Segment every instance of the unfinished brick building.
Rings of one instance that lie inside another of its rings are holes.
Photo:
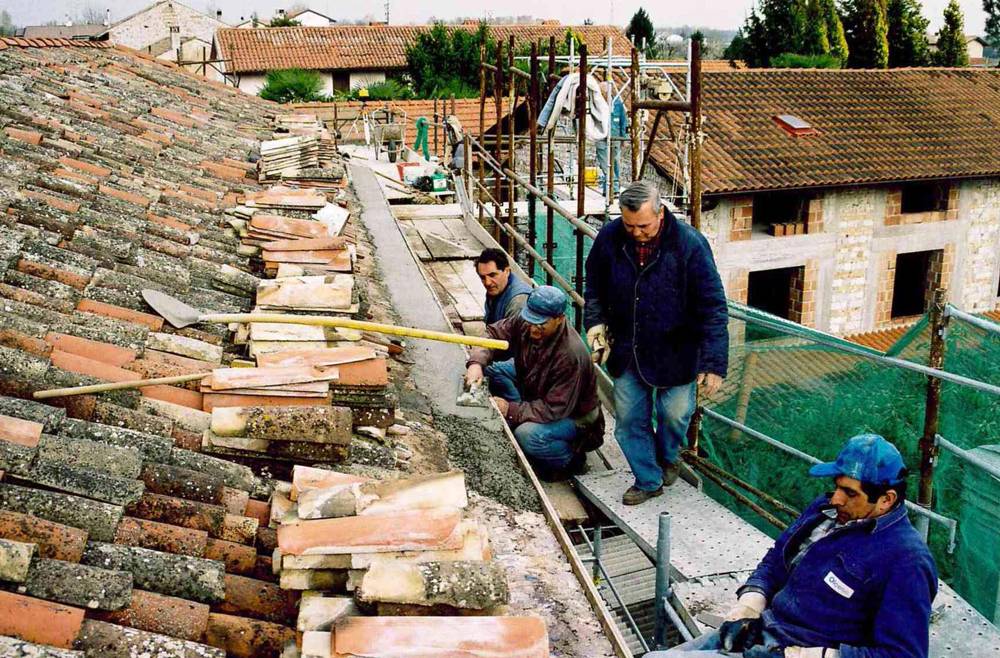
[[[905,324],[925,311],[934,288],[946,287],[952,304],[976,313],[996,309],[1000,295],[1000,74],[997,70],[911,69],[886,71],[767,70],[704,73],[703,231],[712,243],[729,297],[789,319],[837,334],[855,334]],[[662,184],[671,185],[670,173],[680,170],[665,127],[651,153]]]

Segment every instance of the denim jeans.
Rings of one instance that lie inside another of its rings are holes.
[[[487,366],[484,370],[491,394],[509,401],[517,402],[521,401],[520,393],[517,388],[515,367],[513,358],[505,361],[495,362]]]
[[[687,642],[667,650],[656,651],[645,654],[644,658],[737,658],[742,656],[742,652],[727,653],[723,651],[719,631],[715,630],[703,634]],[[776,648],[780,646],[776,639],[768,632],[764,630],[762,645],[771,648]]]
[[[606,140],[598,140],[595,149],[596,161],[599,171],[599,187],[604,195],[607,193],[608,157],[608,146]],[[613,167],[613,181],[614,191],[616,194],[620,190],[619,151],[618,147],[613,143],[611,148]]]
[[[729,654],[723,652],[720,637],[718,631],[710,631],[682,644],[668,650],[656,651],[645,654],[645,658],[704,658],[728,656],[739,656],[739,653]]]
[[[678,462],[680,446],[684,443],[688,426],[696,405],[695,382],[680,386],[659,388],[645,383],[637,372],[633,362],[621,376],[616,378],[614,391],[616,415],[615,436],[634,474],[636,488],[645,491],[654,491],[662,485],[662,462],[674,463]],[[653,414],[654,405],[656,410],[656,422],[654,431]]]
[[[570,418],[566,418],[547,423],[526,422],[519,425],[513,430],[515,437],[522,449],[531,461],[548,470],[559,470],[568,466],[574,455],[572,446],[577,433],[576,423]]]
[[[577,433],[576,423],[571,419],[567,418],[547,423],[524,422],[513,429],[514,434],[523,451],[531,460],[544,468],[555,470],[566,467],[574,455],[572,445]],[[513,359],[505,361],[492,363],[484,371],[488,381],[491,394],[512,402],[521,402],[521,397],[516,385],[516,373]]]

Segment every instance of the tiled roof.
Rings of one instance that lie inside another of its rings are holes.
[[[143,655],[218,658],[276,658],[309,647],[308,655],[397,655],[421,636],[428,656],[454,655],[470,641],[492,656],[518,658],[549,656],[544,605],[511,600],[506,580],[516,573],[523,593],[537,577],[507,563],[504,545],[492,549],[482,507],[497,504],[467,494],[463,473],[407,472],[412,451],[398,438],[423,425],[403,425],[394,393],[409,369],[385,358],[401,346],[358,332],[271,323],[173,328],[147,306],[140,291],[156,289],[194,306],[223,312],[308,310],[388,321],[393,311],[378,289],[373,249],[352,226],[344,169],[325,148],[301,177],[263,189],[250,156],[290,158],[288,140],[273,140],[275,105],[134,51],[47,40],[4,40],[0,50],[0,316],[0,654],[104,658]],[[191,382],[35,401],[33,394],[43,389],[195,374]],[[295,478],[300,462],[338,467],[359,481],[345,496],[323,483],[332,471]],[[422,592],[399,590],[397,582],[423,582]],[[393,549],[421,550],[417,564]],[[449,617],[468,609],[497,616]],[[437,616],[402,617],[417,610]]]
[[[234,73],[260,72],[269,70],[295,68],[329,70],[378,70],[401,69],[406,67],[406,47],[413,42],[418,33],[430,30],[429,26],[382,25],[362,26],[344,26],[246,29],[221,29],[215,34],[222,58],[227,60],[227,71]],[[605,37],[612,37],[615,55],[628,55],[630,46],[628,39],[619,28],[611,26],[490,25],[491,36],[506,43],[511,34],[520,44],[551,36],[562,37],[569,28],[580,35],[590,49],[602,49]],[[454,29],[474,29],[467,26]]]
[[[859,184],[936,178],[1000,176],[1000,70],[958,69],[835,70],[767,70],[706,72],[703,76],[704,110],[703,188],[707,194]],[[652,162],[666,175],[676,170],[674,150],[664,121],[652,152]],[[817,133],[796,138],[780,128],[772,117],[789,113],[809,123]]]
[[[69,26],[55,25],[25,26],[20,36],[27,38],[88,38],[97,36],[107,31],[108,28],[102,24],[78,24]]]

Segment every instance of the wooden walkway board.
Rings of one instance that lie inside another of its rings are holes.
[[[475,276],[471,261],[458,261],[456,262],[432,262],[428,264],[428,269],[441,286],[448,294],[455,309],[462,321],[475,321],[484,319],[485,291],[477,278],[475,284],[478,289],[469,287],[468,272],[472,270],[472,276]]]
[[[441,217],[415,220],[400,220],[404,233],[420,260],[451,260],[472,259],[479,255],[482,246],[465,227],[461,217]]]

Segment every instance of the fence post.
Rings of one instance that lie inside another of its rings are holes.
[[[634,183],[638,178],[640,145],[639,141],[640,137],[639,132],[637,103],[640,99],[640,87],[639,80],[640,72],[638,52],[633,45],[631,52],[631,87],[630,122],[631,178]]]
[[[550,198],[554,198],[555,181],[554,174],[555,159],[554,152],[554,131],[549,131],[547,135],[546,152],[547,156],[546,163],[546,193]],[[546,211],[546,239],[545,250],[546,260],[550,268],[554,268],[554,256],[556,245],[554,237],[554,210],[547,206]],[[547,75],[545,88],[549,94],[556,84],[551,80],[556,70],[556,36],[550,36],[549,41]],[[546,284],[551,286],[554,280],[547,270],[546,275]]]
[[[585,207],[586,187],[585,183],[586,171],[586,132],[589,109],[587,105],[588,98],[587,79],[587,49],[586,44],[581,44],[579,50],[579,81],[577,103],[577,135],[578,139],[577,150],[577,216],[583,218],[585,214]],[[584,253],[584,234],[578,229],[574,229],[576,237],[576,254],[574,270],[574,280],[576,292],[582,296],[584,287]],[[582,309],[575,307],[575,328],[580,333],[583,325],[583,318]]]
[[[928,510],[933,506],[933,477],[939,450],[936,438],[938,434],[941,390],[942,382],[936,377],[928,376],[923,434],[919,442],[920,458],[920,474],[918,498],[917,503]],[[939,370],[943,369],[945,357],[945,338],[948,318],[945,312],[946,290],[939,288],[934,291],[933,298],[929,311],[929,323],[931,334],[931,340],[928,366]],[[926,516],[920,516],[916,521],[917,528],[926,543],[928,537],[929,521]]]
[[[479,50],[480,55],[479,80],[480,99],[479,110],[479,131],[478,140],[480,145],[485,149],[485,131],[486,75],[484,66],[486,53],[485,47],[485,43],[481,43]],[[477,156],[479,166],[478,169],[478,176],[479,182],[482,187],[477,191],[477,199],[480,201],[478,209],[478,219],[480,226],[484,226],[484,207],[482,201],[482,191],[485,187],[485,163],[481,154]],[[467,151],[467,157],[471,158],[471,151]]]
[[[532,185],[537,185],[538,146],[537,141],[537,116],[539,109],[540,96],[538,76],[539,75],[538,52],[537,45],[533,40],[530,51],[530,77],[528,93],[529,147],[529,175]],[[528,229],[527,233],[530,246],[534,249],[536,245],[536,199],[533,193],[528,192]],[[534,278],[536,266],[535,261],[532,257],[529,261],[529,277]]]
[[[665,606],[669,604],[668,597],[669,587],[670,551],[670,517],[668,512],[660,512],[658,519],[658,533],[656,547],[657,558],[655,568],[655,620],[653,644],[654,650],[664,647],[666,643],[666,631],[668,618]]]
[[[501,153],[502,141],[501,127],[502,117],[502,102],[504,79],[503,41],[498,41],[496,45],[496,67],[494,87],[495,112],[494,143],[494,158],[497,164],[502,164],[503,160]],[[494,200],[495,222],[493,227],[494,239],[505,249],[508,245],[508,240],[505,233],[498,227],[502,221],[501,198],[501,191],[502,187],[499,173],[494,171]]]
[[[509,98],[507,111],[508,129],[508,166],[510,170],[516,171],[515,126],[514,116],[517,94],[517,76],[513,73],[514,65],[515,38],[513,34],[509,35],[508,51],[508,69]],[[516,186],[512,178],[508,183],[508,226],[513,231],[517,231],[515,202],[516,198]],[[517,262],[517,241],[510,239],[508,243],[508,250],[512,261]]]

